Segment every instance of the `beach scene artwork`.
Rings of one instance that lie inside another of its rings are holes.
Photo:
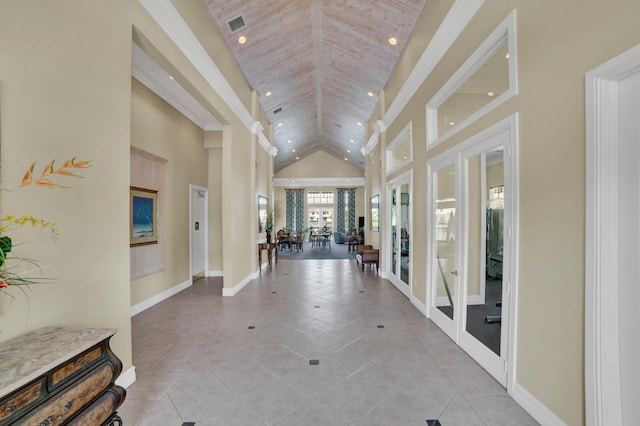
[[[154,232],[153,221],[153,199],[151,198],[133,196],[133,203],[132,234],[133,238],[152,237]]]

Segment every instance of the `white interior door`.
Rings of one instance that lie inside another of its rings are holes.
[[[206,276],[207,254],[206,233],[207,228],[207,216],[206,212],[208,191],[204,188],[202,188],[191,185],[190,192],[190,230],[191,260],[191,277],[202,277]]]
[[[411,205],[412,195],[411,186],[412,174],[408,173],[390,182],[387,186],[387,194],[389,202],[388,217],[388,231],[387,270],[386,276],[406,297],[411,297],[411,268],[412,212]]]
[[[515,189],[517,185],[515,150],[511,141],[515,139],[512,121],[506,120],[471,139],[432,159],[428,165],[428,203],[431,207],[428,218],[428,290],[427,304],[429,317],[506,388],[509,368],[509,360],[514,348],[510,344],[512,295],[510,290],[515,277],[513,270],[515,248],[514,225],[516,216]]]
[[[429,188],[431,210],[428,219],[430,225],[428,241],[430,245],[429,252],[428,272],[429,282],[429,299],[428,316],[456,342],[458,337],[457,318],[459,309],[458,302],[458,289],[460,265],[458,260],[459,246],[459,201],[457,156],[453,155],[439,162],[435,162],[428,167],[431,184]]]

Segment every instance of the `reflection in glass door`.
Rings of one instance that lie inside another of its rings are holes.
[[[465,182],[467,223],[466,230],[466,274],[465,295],[461,301],[465,304],[459,344],[500,381],[506,380],[505,369],[507,333],[502,326],[503,306],[508,310],[508,295],[503,284],[505,252],[505,240],[504,236],[505,222],[505,201],[505,181],[504,150],[503,146],[493,146],[482,152],[463,156],[466,174]]]
[[[389,240],[388,245],[389,249],[388,268],[387,278],[401,291],[409,298],[412,290],[410,289],[411,277],[410,246],[411,228],[411,173],[398,178],[388,184],[389,216]]]
[[[390,219],[391,231],[390,235],[391,235],[390,241],[391,247],[391,263],[390,261],[391,272],[393,276],[397,275],[397,237],[397,219],[396,196],[397,189],[393,188],[390,193],[391,207]]]
[[[430,312],[430,316],[452,339],[456,340],[456,333],[453,321],[457,303],[456,301],[458,280],[457,249],[457,221],[456,166],[450,162],[434,166],[432,170],[432,182],[431,195],[433,210],[431,216],[432,253],[430,274],[432,281],[436,284],[432,288]]]
[[[499,126],[492,135],[478,141],[472,139],[430,161],[428,165],[430,213],[428,239],[428,312],[431,319],[498,381],[506,386],[513,346],[509,344],[511,332],[510,326],[512,295],[509,289],[513,284],[514,223],[517,216],[514,190],[517,182],[515,149],[511,144],[513,133]]]

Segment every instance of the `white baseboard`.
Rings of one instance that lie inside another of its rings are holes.
[[[210,270],[207,276],[210,277],[223,277],[223,271],[221,270]]]
[[[157,304],[180,292],[189,287],[192,286],[192,281],[191,279],[164,291],[131,307],[131,315],[132,317]]]
[[[223,287],[223,290],[222,295],[225,296],[233,296],[237,294],[239,292],[250,282],[254,279],[257,278],[258,274],[259,273],[255,272],[246,277],[240,282],[233,287],[231,288]]]
[[[526,390],[519,384],[515,382],[514,389],[509,395],[519,404],[537,421],[543,426],[567,426],[565,422],[564,422],[558,417],[536,398]]]
[[[128,369],[120,374],[120,376],[116,379],[115,384],[122,387],[126,389],[133,384],[136,380],[135,366],[133,366]]]
[[[421,313],[426,317],[427,315],[427,309],[425,304],[424,304],[418,299],[415,296],[411,295],[410,301],[418,310]]]

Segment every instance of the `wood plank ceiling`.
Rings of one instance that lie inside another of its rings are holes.
[[[427,0],[203,0],[249,84],[259,95],[260,104],[274,129],[273,142],[279,151],[275,161],[276,171],[318,150],[324,151],[363,169],[363,160],[360,149],[366,141],[363,124],[370,120],[377,104],[379,90],[384,87],[400,55]],[[245,26],[232,32],[228,22],[242,16]],[[392,46],[389,41],[393,36],[398,42]],[[247,38],[244,44],[238,43],[241,36]]]

